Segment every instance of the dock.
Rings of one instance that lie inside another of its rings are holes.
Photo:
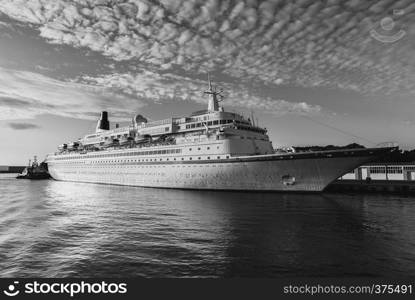
[[[0,173],[21,173],[25,168],[25,166],[0,166]]]
[[[326,188],[326,191],[332,192],[336,192],[381,193],[415,194],[415,162],[384,162],[382,163],[373,163],[363,165],[345,174]]]
[[[327,187],[325,191],[330,192],[345,192],[368,193],[386,193],[409,194],[415,194],[415,181],[401,180],[337,180],[331,184]]]

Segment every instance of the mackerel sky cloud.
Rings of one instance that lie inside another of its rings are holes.
[[[353,90],[363,93],[414,93],[414,40],[415,28],[413,22],[415,3],[409,0],[385,0],[372,2],[360,0],[342,1],[338,0],[320,1],[229,1],[207,0],[118,1],[102,0],[98,1],[26,0],[9,1],[3,0],[0,5],[0,11],[12,18],[33,26],[38,30],[38,34],[50,43],[70,45],[79,48],[87,48],[101,53],[117,61],[131,61],[133,67],[143,70],[176,74],[202,75],[208,71],[213,72],[218,71],[236,81],[243,80],[269,85],[298,85],[308,87],[320,86]],[[376,27],[380,20],[397,10],[402,10],[402,14],[395,19],[396,26],[405,27],[407,34],[405,41],[391,45],[381,44],[370,35],[370,30]]]
[[[127,0],[123,1],[99,0],[0,0],[0,76],[5,84],[0,87],[0,120],[31,118],[47,113],[64,116],[71,115],[81,119],[91,119],[94,111],[109,109],[122,119],[136,110],[150,108],[158,102],[205,104],[206,75],[208,71],[225,91],[225,106],[268,113],[274,116],[299,115],[330,119],[338,115],[355,117],[366,109],[366,114],[388,116],[397,124],[413,124],[415,120],[408,112],[414,109],[415,87],[415,2],[411,0],[298,0],[230,1],[222,0]],[[19,99],[28,103],[24,106],[13,105],[3,99]],[[38,90],[36,97],[30,91]],[[109,99],[118,99],[112,105]],[[381,41],[384,36],[389,42]]]

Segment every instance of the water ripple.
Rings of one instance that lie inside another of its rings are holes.
[[[0,276],[5,277],[191,277],[261,277],[316,276],[415,276],[415,199],[393,196],[276,194],[264,193],[205,192],[138,188],[51,181],[23,181],[0,177]]]

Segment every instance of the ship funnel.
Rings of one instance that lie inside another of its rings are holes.
[[[96,129],[96,132],[99,132],[105,130],[109,130],[110,128],[110,126],[108,118],[108,113],[109,112],[103,111],[99,120],[98,121]]]
[[[132,121],[134,125],[134,126],[138,127],[136,126],[143,124],[141,123],[146,123],[149,121],[146,118],[139,114],[137,114],[133,119]]]

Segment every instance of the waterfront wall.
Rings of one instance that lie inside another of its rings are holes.
[[[395,180],[337,180],[329,185],[326,189],[327,192],[337,192],[368,193],[388,193],[411,194],[415,194],[415,181]]]
[[[25,167],[26,166],[0,166],[0,173],[21,173]]]

